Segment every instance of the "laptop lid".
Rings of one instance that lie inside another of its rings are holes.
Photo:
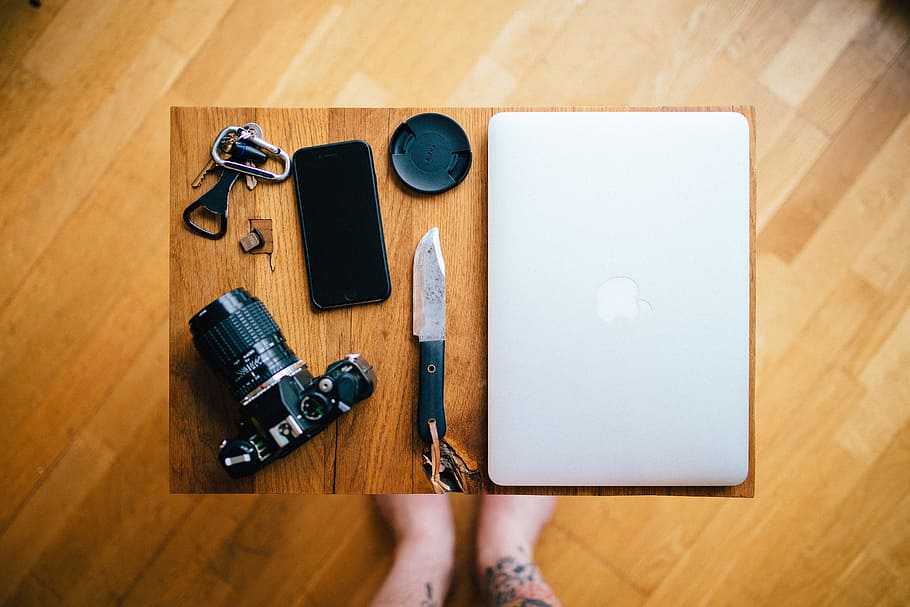
[[[748,473],[749,398],[750,239],[749,124],[744,115],[733,112],[530,112],[494,114],[489,125],[488,241],[488,473],[500,485],[619,486],[737,485]]]

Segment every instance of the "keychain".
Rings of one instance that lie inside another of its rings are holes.
[[[272,182],[280,182],[288,177],[291,164],[289,156],[276,146],[262,139],[262,129],[257,123],[248,123],[242,127],[230,126],[222,130],[213,142],[210,160],[190,185],[194,188],[199,187],[207,175],[216,165],[221,167],[221,175],[213,187],[188,206],[183,213],[184,224],[193,232],[208,239],[216,240],[221,238],[226,234],[227,224],[229,195],[240,174],[245,174],[247,189],[254,190],[260,178]],[[211,231],[193,221],[192,216],[200,209],[216,220],[217,229]],[[277,174],[256,166],[266,162],[270,158],[282,159],[283,169],[281,173]]]

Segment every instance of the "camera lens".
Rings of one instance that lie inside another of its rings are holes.
[[[237,398],[242,398],[283,370],[300,361],[287,345],[279,328],[261,301],[253,297],[243,289],[235,289],[215,300],[190,319],[189,324],[195,346],[203,357],[228,383]]]

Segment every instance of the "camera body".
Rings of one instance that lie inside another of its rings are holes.
[[[297,363],[287,370],[287,374],[274,378],[260,390],[247,396],[241,403],[241,435],[222,442],[218,458],[220,464],[232,477],[237,478],[254,473],[270,461],[283,457],[319,433],[340,415],[349,411],[356,402],[369,396],[373,391],[375,380],[371,366],[356,354],[352,354],[330,365],[322,376],[314,378],[303,363]]]
[[[251,296],[243,289],[236,289],[219,297],[190,319],[189,324],[195,346],[206,361],[232,388],[241,405],[241,427],[239,436],[222,441],[218,458],[220,465],[232,477],[237,478],[253,474],[267,464],[285,456],[323,430],[340,415],[351,410],[354,404],[370,396],[376,387],[373,367],[357,354],[351,354],[328,366],[324,374],[314,378],[305,365],[287,345],[281,331],[261,301]]]

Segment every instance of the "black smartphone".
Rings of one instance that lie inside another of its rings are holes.
[[[391,294],[391,287],[371,148],[365,141],[356,140],[299,149],[293,156],[293,171],[311,299],[315,307],[323,309],[384,300]]]

